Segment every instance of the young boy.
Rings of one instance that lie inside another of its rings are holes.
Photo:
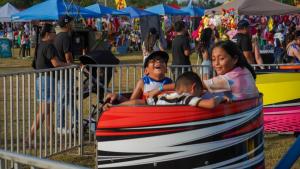
[[[149,95],[153,96],[159,94],[161,91],[166,90],[172,90],[174,89],[174,85],[171,79],[167,77],[165,77],[165,73],[167,72],[167,65],[169,57],[167,53],[162,51],[157,51],[152,53],[145,59],[144,66],[145,71],[145,76],[138,81],[134,90],[130,98],[130,100],[136,99],[140,99],[144,96],[148,96]],[[118,96],[117,94],[112,93],[107,95],[106,99],[110,99],[110,103],[111,103],[116,100],[120,102],[127,101],[128,99],[122,96]]]
[[[176,92],[174,93],[151,97],[146,100],[131,100],[123,103],[120,105],[141,105],[145,104],[152,105],[187,105],[205,108],[211,109],[214,108],[222,102],[226,101],[228,102],[230,101],[228,97],[224,96],[223,97],[217,96],[214,97],[209,99],[203,99],[199,96],[201,96],[203,92],[203,85],[200,78],[196,73],[192,72],[185,72],[177,78],[175,85],[175,88]]]

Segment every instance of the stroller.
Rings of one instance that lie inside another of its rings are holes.
[[[97,93],[97,89],[99,89],[98,101],[99,99],[101,104],[103,104],[104,92],[106,88],[109,93],[109,90],[107,89],[113,74],[112,69],[112,67],[108,67],[105,72],[105,69],[106,68],[99,68],[100,70],[98,74],[99,75],[98,80],[99,78],[98,87],[97,84],[97,69],[95,69],[95,68],[90,71],[88,66],[84,71],[85,79],[83,82],[83,99],[87,98],[90,94],[89,84],[90,80],[89,78],[91,77],[92,87],[92,93],[98,94]],[[114,56],[111,51],[96,50],[82,56],[79,58],[80,62],[84,65],[116,65],[120,63],[119,59]],[[96,125],[96,118],[97,113],[102,111],[97,110],[97,106],[96,105],[100,103],[95,103],[97,104],[92,105],[91,113],[89,118],[87,119],[83,119],[83,128],[84,132],[85,132],[89,131],[89,126],[91,126],[91,131],[95,133]],[[107,82],[105,87],[105,74],[106,72],[106,78]]]

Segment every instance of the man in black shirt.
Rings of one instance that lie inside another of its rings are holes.
[[[233,38],[232,41],[236,42],[240,49],[241,49],[249,64],[253,64],[255,63],[255,59],[252,50],[252,40],[251,36],[249,32],[249,22],[245,20],[240,20],[237,26],[238,32]]]
[[[72,92],[72,86],[74,86],[74,81],[73,77],[69,75],[69,70],[64,70],[64,72],[62,72],[63,76],[59,76],[59,79],[57,83],[57,88],[58,90],[57,95],[57,99],[56,101],[57,105],[56,109],[57,115],[56,114],[57,120],[57,132],[60,133],[65,134],[69,131],[65,129],[65,113],[68,112],[72,114],[72,116],[74,115],[74,111],[72,111],[72,110],[74,103],[73,99],[75,98],[69,98],[69,94],[70,88]],[[63,15],[65,16],[60,17],[58,23],[59,27],[60,25],[61,30],[56,36],[55,41],[54,39],[54,44],[58,52],[58,58],[65,63],[69,63],[69,64],[73,63],[73,58],[71,50],[71,38],[70,34],[72,30],[73,22],[73,18],[67,15]],[[65,105],[67,105],[67,110],[65,110]],[[67,76],[65,76],[65,73],[67,73]],[[68,109],[71,107],[71,110]],[[67,93],[67,95],[64,94]],[[64,85],[67,84],[66,86]]]
[[[70,34],[72,29],[73,22],[73,18],[67,15],[64,15],[59,19],[58,24],[60,26],[61,30],[56,36],[55,41],[54,39],[54,44],[58,52],[58,56],[60,60],[69,63],[73,63],[73,58],[71,50],[71,38]]]
[[[190,59],[189,57],[191,53],[189,41],[188,35],[187,37],[186,32],[187,34],[185,24],[183,21],[177,21],[174,26],[175,26],[176,36],[172,42],[172,57],[173,57],[172,61],[172,65],[191,65]],[[176,77],[186,71],[188,71],[188,68],[179,69],[175,68],[172,70],[175,77]]]

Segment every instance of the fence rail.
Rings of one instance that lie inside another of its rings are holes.
[[[28,166],[32,169],[38,168],[43,169],[90,169],[85,167],[74,165],[64,163],[50,160],[46,159],[42,159],[26,155],[19,154],[6,151],[0,149],[0,168],[3,169],[9,169],[13,167],[15,169],[20,169],[24,167],[24,166]],[[8,161],[7,163],[8,159],[10,162],[11,160],[12,166],[9,166]]]
[[[81,84],[79,80],[82,73],[76,65],[71,67],[61,68],[13,73],[0,75],[0,99],[0,148],[14,152],[42,157],[45,157],[68,149],[80,146],[82,143],[81,124],[82,126],[82,112],[80,108],[82,102],[78,98],[80,95]],[[45,121],[44,125],[41,121]]]

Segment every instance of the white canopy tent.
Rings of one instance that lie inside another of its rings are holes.
[[[5,5],[0,8],[0,22],[11,22],[11,17],[14,13],[15,14],[19,12],[19,10],[9,3],[6,3]]]

